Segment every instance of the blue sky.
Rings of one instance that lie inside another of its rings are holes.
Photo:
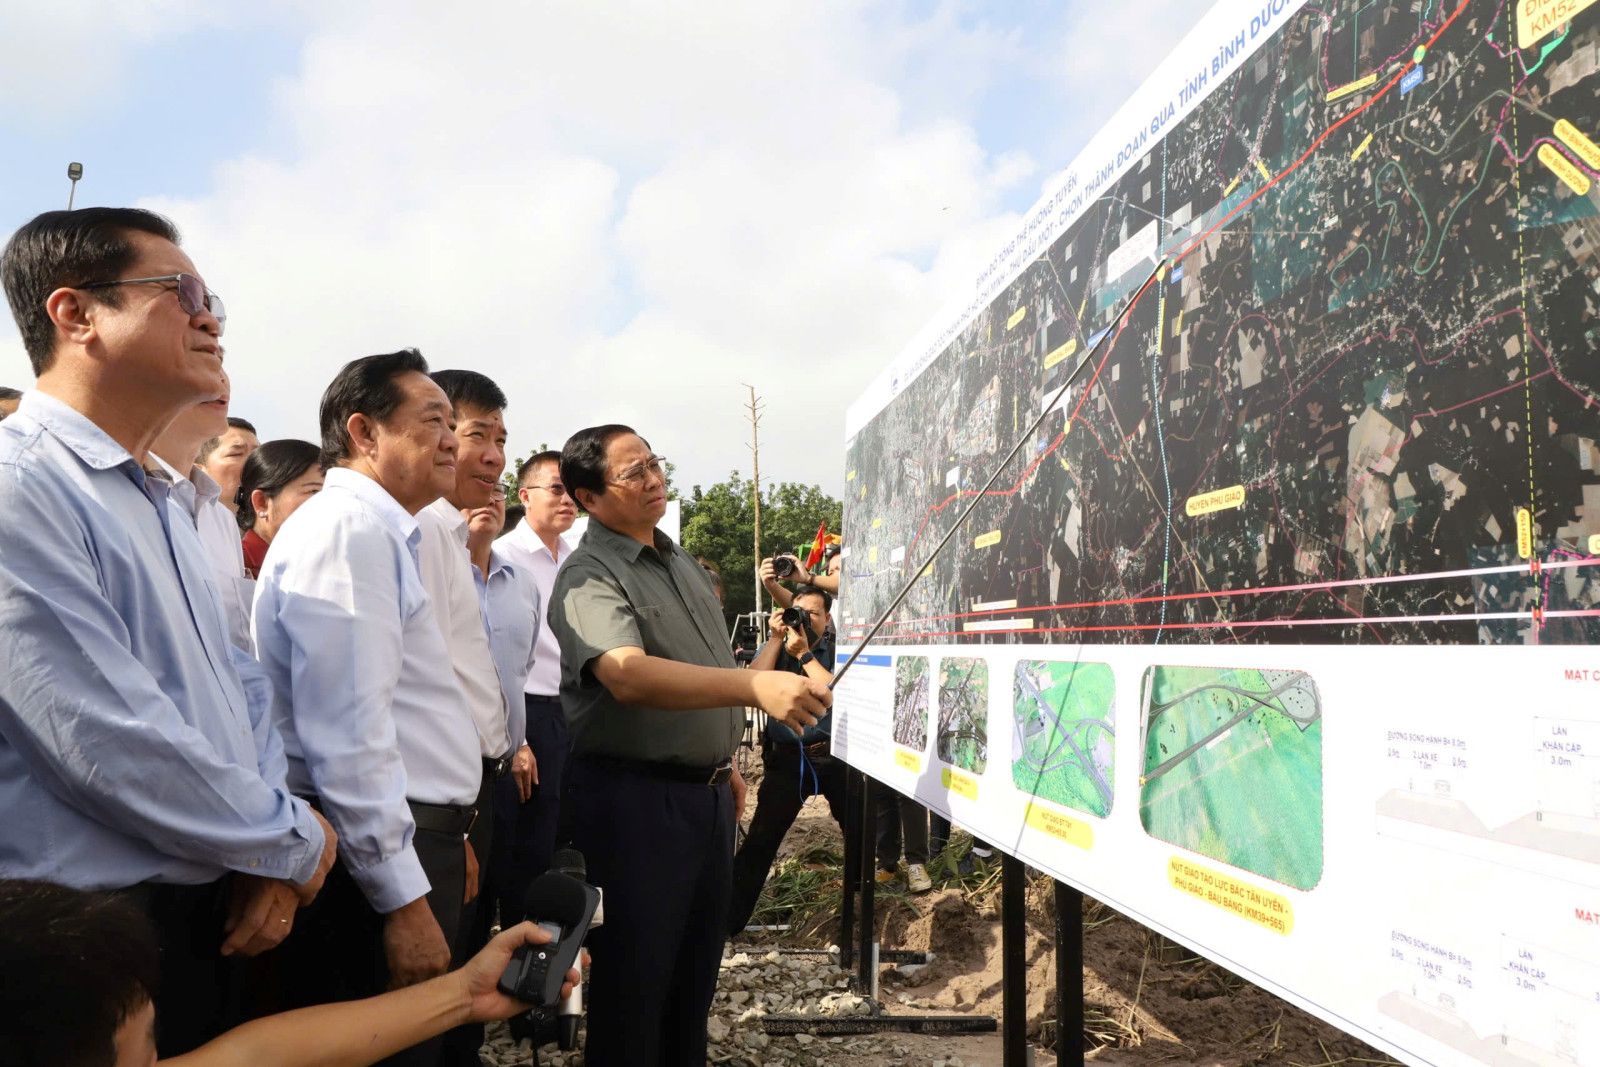
[[[8,230],[38,211],[66,205],[68,160],[85,164],[78,204],[145,204],[172,215],[206,279],[230,302],[228,352],[236,412],[256,420],[266,436],[311,436],[320,389],[344,359],[414,343],[437,365],[481,368],[508,389],[513,451],[527,451],[595,421],[632,421],[677,462],[683,483],[712,482],[746,461],[742,382],[753,383],[769,402],[764,474],[841,489],[843,408],[929,317],[962,293],[1045,185],[1199,18],[1204,6],[1157,0],[1125,4],[1107,21],[1088,3],[608,4],[479,5],[468,20],[435,4],[63,0],[46,11],[0,11],[1,222]],[[0,329],[0,383],[27,385],[27,365],[9,322]],[[60,26],[74,26],[69,63]]]

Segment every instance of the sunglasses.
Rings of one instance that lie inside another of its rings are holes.
[[[74,287],[83,290],[91,290],[125,285],[174,283],[181,309],[192,318],[203,310],[209,311],[218,320],[219,328],[225,326],[226,314],[222,300],[218,295],[208,289],[198,277],[185,273],[170,275],[97,282]]]

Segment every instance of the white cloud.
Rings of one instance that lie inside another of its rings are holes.
[[[633,422],[678,463],[681,481],[712,481],[747,463],[743,381],[767,398],[763,472],[841,489],[843,408],[944,302],[960,298],[1017,220],[1002,208],[1043,177],[1029,156],[986,149],[974,117],[997,77],[1033,63],[1041,80],[1059,75],[1038,44],[952,3],[918,15],[905,5],[572,3],[461,8],[370,2],[311,7],[299,71],[275,88],[276,126],[292,133],[288,151],[222,162],[206,197],[150,204],[177,220],[200,267],[230,305],[227,341],[237,409],[271,435],[314,435],[317,399],[336,366],[354,356],[415,344],[438,366],[470,366],[494,376],[510,393],[514,452],[559,442],[575,427],[614,419]],[[1116,76],[1126,81],[1161,57],[1126,57]],[[1126,92],[1107,89],[1107,114]],[[1092,68],[1110,78],[1110,56]],[[1083,33],[1086,14],[1066,19]]]

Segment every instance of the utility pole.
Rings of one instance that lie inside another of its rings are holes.
[[[764,406],[757,395],[753,386],[746,384],[750,397],[747,407],[752,435],[749,448],[752,453],[753,478],[751,487],[754,517],[754,531],[753,535],[755,611],[762,613],[762,584],[760,576],[761,548],[761,514],[759,460],[759,423]]]

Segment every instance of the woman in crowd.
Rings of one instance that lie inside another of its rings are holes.
[[[319,447],[303,440],[283,439],[267,442],[254,452],[244,464],[237,496],[237,518],[243,533],[243,550],[247,575],[252,579],[257,577],[270,543],[289,515],[324,486]]]

